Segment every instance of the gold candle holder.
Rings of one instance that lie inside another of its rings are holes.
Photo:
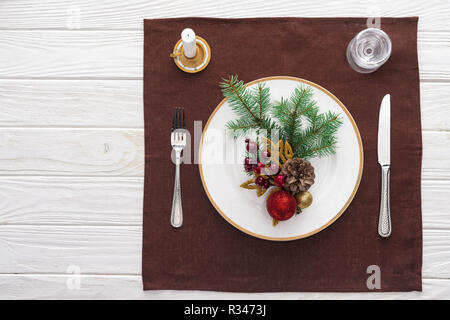
[[[211,50],[209,45],[203,37],[196,36],[196,55],[192,58],[187,58],[183,53],[183,44],[181,38],[175,45],[173,51],[170,56],[174,61],[178,68],[185,72],[190,73],[196,73],[201,71],[206,68],[210,61],[211,57]]]

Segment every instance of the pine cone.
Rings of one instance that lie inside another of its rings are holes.
[[[283,186],[284,189],[293,193],[294,195],[302,191],[307,191],[311,186],[314,182],[315,176],[314,172],[314,168],[309,161],[299,158],[293,158],[286,161],[282,166],[281,170],[281,174],[285,175],[285,183]]]

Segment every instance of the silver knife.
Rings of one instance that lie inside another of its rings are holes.
[[[378,232],[381,237],[389,237],[392,231],[392,227],[390,211],[390,132],[391,113],[390,108],[390,94],[386,94],[382,101],[379,113],[378,142],[378,161],[381,167],[382,172],[381,189],[381,195],[380,210],[378,228]]]

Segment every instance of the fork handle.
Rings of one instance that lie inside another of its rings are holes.
[[[390,165],[385,165],[380,168],[382,168],[382,177],[380,209],[378,232],[380,236],[386,238],[390,236],[392,231],[391,217],[390,212],[390,181],[389,177],[390,173]]]
[[[182,227],[183,220],[182,207],[181,196],[180,173],[181,151],[176,150],[175,153],[176,156],[175,177],[172,208],[171,215],[171,225],[176,228]]]

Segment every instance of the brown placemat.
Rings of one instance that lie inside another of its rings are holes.
[[[233,19],[191,18],[144,20],[144,102],[145,124],[145,169],[142,270],[144,289],[183,289],[251,292],[292,291],[367,291],[367,268],[372,265],[380,266],[381,291],[404,291],[421,290],[422,242],[421,197],[421,167],[422,149],[417,48],[417,18],[381,18],[382,29],[391,37],[393,45],[392,55],[388,62],[374,74],[358,74],[350,69],[345,56],[346,47],[353,36],[366,27],[366,18],[289,18]],[[206,121],[222,98],[218,84],[222,78],[234,74],[246,82],[264,77],[279,75],[304,78],[325,87],[340,99],[352,114],[360,130],[364,148],[364,169],[361,183],[355,198],[342,217],[323,231],[309,238],[287,242],[276,242],[254,238],[233,227],[216,212],[205,194],[196,163],[181,166],[181,180],[183,196],[184,224],[180,229],[171,228],[169,221],[172,201],[174,166],[171,160],[170,129],[172,107],[184,106],[188,118],[187,127],[192,134],[194,120]],[[377,162],[377,138],[378,114],[382,97],[387,93],[391,94],[392,112],[391,171],[391,205],[393,232],[389,239],[381,239],[377,233],[380,193],[380,168]],[[169,57],[182,29],[190,27],[209,42],[213,56],[208,67],[197,75],[181,72]]]

